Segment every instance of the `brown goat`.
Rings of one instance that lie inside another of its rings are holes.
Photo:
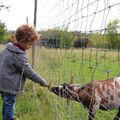
[[[74,100],[78,102],[81,102],[85,108],[88,108],[89,112],[89,120],[93,120],[95,114],[98,109],[105,110],[110,110],[118,108],[118,112],[114,119],[115,120],[119,120],[120,116],[120,77],[116,77],[116,78],[107,79],[107,80],[98,81],[94,81],[90,83],[83,85],[85,86],[80,87],[80,85],[70,84],[65,83],[60,85],[60,86],[55,87],[51,87],[51,92],[52,92],[61,97],[63,97],[69,99]]]

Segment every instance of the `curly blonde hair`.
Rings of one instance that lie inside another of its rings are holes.
[[[18,27],[16,31],[15,36],[17,41],[28,42],[33,42],[39,39],[38,33],[36,31],[34,27],[27,25],[22,25]]]

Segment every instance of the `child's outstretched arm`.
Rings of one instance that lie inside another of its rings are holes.
[[[50,86],[45,79],[44,79],[34,71],[29,63],[27,58],[25,57],[27,56],[22,57],[24,56],[20,57],[22,56],[15,56],[17,57],[14,56],[15,61],[17,61],[15,64],[16,68],[20,70],[21,72],[22,74],[23,72],[23,76],[25,76],[35,82],[40,84],[41,86],[46,87],[50,87]]]

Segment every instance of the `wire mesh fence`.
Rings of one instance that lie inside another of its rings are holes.
[[[83,1],[77,0],[59,0],[51,10],[48,11],[51,17],[51,18],[46,21],[41,26],[43,31],[39,31],[42,35],[41,40],[36,43],[35,46],[34,51],[28,53],[31,63],[34,62],[34,69],[43,77],[53,86],[58,85],[65,82],[69,84],[72,78],[73,82],[82,85],[86,83],[91,82],[95,80],[102,80],[117,76],[119,76],[120,72],[120,61],[119,63],[120,56],[120,52],[119,46],[120,36],[119,31],[120,29],[118,20],[119,16],[113,20],[115,22],[111,22],[111,15],[114,15],[115,10],[119,9],[120,3],[118,0],[114,1],[110,0],[81,0]],[[66,103],[66,99],[61,98],[53,94],[48,91],[43,89],[39,89],[36,84],[34,91],[32,87],[31,83],[28,83],[25,90],[36,94],[33,98],[37,99],[36,103],[37,103],[36,107],[39,111],[41,115],[41,119],[43,120],[84,120],[88,119],[88,110],[84,109],[83,105],[74,101],[71,101],[71,105],[69,107]],[[98,110],[96,117],[95,115],[95,120],[108,120],[106,119],[112,120],[117,112],[117,110],[107,112]],[[34,56],[34,61],[32,61],[32,56]],[[40,119],[37,115],[36,120]],[[78,42],[75,42],[77,38]],[[88,40],[90,42],[84,42]],[[78,46],[76,45],[81,44]]]
[[[35,64],[34,68],[38,74],[39,72],[42,77],[43,77],[50,83],[54,86],[58,85],[65,82],[69,84],[71,79],[73,76],[73,82],[76,84],[84,85],[86,83],[91,82],[94,80],[101,80],[110,78],[114,76],[119,76],[119,70],[118,55],[118,51],[114,50],[108,50],[110,51],[93,48],[84,48],[80,49],[70,48],[69,49],[63,48],[48,48],[41,46],[37,44],[35,48]],[[50,114],[54,114],[51,117],[51,119],[65,120],[69,119],[70,120],[75,120],[79,119],[84,120],[82,119],[87,119],[88,113],[80,103],[76,103],[75,101],[70,101],[73,103],[69,106],[67,106],[67,104],[66,99],[60,98],[50,93],[43,89],[43,96],[49,104]],[[109,120],[110,119],[112,120],[117,111],[118,110],[112,111],[106,113],[100,111],[96,117],[95,119],[97,120],[102,119],[102,120],[106,120],[106,114]],[[39,92],[41,91],[37,90],[37,97],[34,98],[38,99],[37,106],[38,107],[41,101],[38,97]],[[45,106],[43,102],[42,107],[44,105],[43,110]],[[32,89],[33,93],[35,92]],[[46,110],[45,113],[43,114],[46,114]]]

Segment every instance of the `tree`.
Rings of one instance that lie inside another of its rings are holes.
[[[4,22],[3,24],[0,20],[0,42],[3,42],[4,40],[4,36],[6,32],[6,27]]]
[[[120,39],[118,37],[118,26],[120,22],[120,20],[116,19],[114,20],[112,20],[108,23],[107,28],[107,37],[108,43],[108,47],[112,48],[116,48],[116,45],[120,45]]]
[[[9,10],[10,6],[8,6],[4,5],[1,1],[0,6],[0,11],[4,9]]]
[[[55,29],[52,29],[48,30],[42,33],[41,42],[40,43],[45,46],[53,47],[57,48],[55,47],[59,48],[57,47],[65,48],[63,47],[67,48],[71,47],[73,43],[73,36],[71,32],[61,30]]]
[[[64,48],[64,47],[67,48],[71,47],[73,43],[73,36],[71,32],[65,31],[61,31],[60,36],[60,46]]]
[[[83,47],[85,48],[89,45],[87,44],[91,41],[87,38],[79,38],[75,41],[74,42],[74,47],[78,48]]]

